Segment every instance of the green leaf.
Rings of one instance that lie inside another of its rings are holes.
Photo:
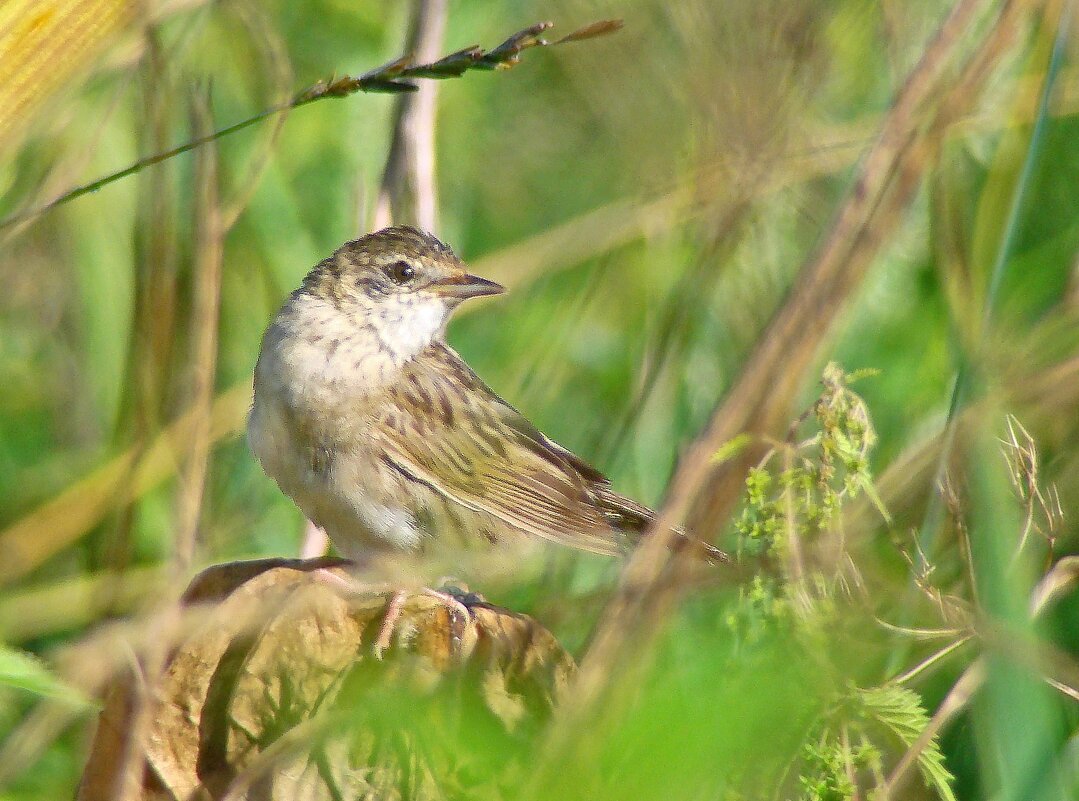
[[[892,519],[882,499],[879,495],[873,482],[867,477],[863,475],[858,475],[857,480],[858,484],[877,510],[886,523],[891,524]]]
[[[721,445],[712,456],[713,463],[721,463],[729,460],[741,452],[752,441],[753,437],[749,433],[744,433],[736,436]]]
[[[43,697],[59,701],[72,707],[88,709],[95,707],[95,703],[83,693],[58,677],[36,656],[20,650],[0,645],[0,687],[9,687],[30,692]]]
[[[921,699],[915,692],[897,685],[892,684],[858,691],[867,715],[887,728],[909,748],[929,725],[929,717],[922,705]],[[951,785],[953,777],[944,764],[944,758],[936,738],[932,738],[918,756],[918,767],[927,785],[936,791],[944,801],[956,801]]]

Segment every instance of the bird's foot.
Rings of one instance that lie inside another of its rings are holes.
[[[405,590],[396,590],[391,596],[387,603],[380,628],[373,646],[374,656],[381,662],[385,650],[389,647],[396,624],[400,617],[407,594]]]
[[[425,587],[418,592],[435,599],[445,606],[448,613],[451,643],[454,650],[459,648],[467,621],[473,616],[469,606],[485,601],[480,595],[463,590],[456,586],[436,589]],[[382,660],[384,654],[391,644],[393,635],[410,592],[405,590],[396,590],[389,598],[380,628],[372,649],[377,659]]]
[[[438,592],[451,596],[469,609],[473,606],[486,603],[486,598],[479,593],[472,592],[466,584],[452,576],[444,576],[437,581]]]
[[[438,589],[423,587],[417,591],[406,589],[393,589],[389,583],[363,582],[330,568],[323,568],[310,571],[315,580],[344,595],[377,595],[388,596],[379,629],[373,645],[374,656],[380,661],[389,647],[408,598],[416,594],[425,595],[439,601],[448,611],[451,644],[454,649],[458,649],[466,623],[472,617],[471,606],[487,603],[482,594],[471,592],[465,584],[451,577],[444,577],[438,581]]]

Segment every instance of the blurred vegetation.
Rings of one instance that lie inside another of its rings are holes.
[[[804,331],[833,330],[783,406],[790,431],[733,442],[716,458],[768,453],[749,473],[737,512],[700,534],[742,554],[752,578],[689,589],[599,714],[593,710],[570,758],[540,755],[528,792],[558,798],[864,798],[867,787],[898,798],[1063,799],[1079,797],[1079,595],[1072,589],[1079,487],[1079,75],[1069,2],[985,3],[960,32],[960,55],[975,53],[1001,11],[1019,13],[966,102],[910,176],[910,201],[861,240],[872,256],[865,279]],[[731,388],[799,272],[826,239],[886,115],[952,5],[941,1],[557,0],[548,3],[451,1],[443,51],[496,43],[537,20],[553,18],[562,34],[600,18],[625,19],[616,36],[526,54],[518,68],[440,82],[437,136],[440,238],[511,294],[455,320],[448,338],[482,377],[553,438],[604,469],[621,492],[660,505],[678,459]],[[359,95],[316,102],[0,231],[0,799],[68,798],[79,777],[97,691],[78,648],[116,619],[154,607],[190,575],[178,554],[187,521],[195,520],[194,565],[299,551],[303,517],[257,467],[240,432],[260,336],[274,310],[310,267],[369,223],[389,140],[393,98]],[[46,80],[19,130],[0,124],[0,219],[198,134],[248,117],[331,75],[359,75],[400,55],[409,4],[355,0],[190,2],[156,4],[65,81]],[[619,563],[553,548],[491,579],[468,577],[490,600],[534,616],[582,656],[619,575]],[[220,305],[209,357],[200,348],[209,292]],[[216,230],[223,238],[219,295],[206,265]],[[199,368],[213,373],[214,407],[200,401]],[[849,391],[844,372],[827,364],[870,371]],[[213,442],[205,474],[192,453]]]

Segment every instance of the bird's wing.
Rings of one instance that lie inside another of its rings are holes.
[[[403,378],[391,389],[389,402],[380,410],[375,428],[387,460],[410,479],[424,483],[448,499],[472,509],[487,512],[519,530],[593,552],[612,555],[626,550],[623,532],[643,529],[651,515],[650,510],[621,498],[611,490],[602,474],[540,433],[523,416],[493,393],[450,348],[436,343],[406,367]]]

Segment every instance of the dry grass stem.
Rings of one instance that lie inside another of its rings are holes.
[[[288,96],[289,88],[293,83],[293,72],[286,48],[279,35],[266,18],[266,12],[258,3],[243,0],[234,4],[235,10],[254,43],[268,74],[273,77],[273,93],[281,104]],[[260,144],[248,165],[246,175],[236,183],[237,188],[232,198],[222,202],[220,213],[221,221],[220,226],[223,235],[232,230],[249,204],[273,156],[287,117],[281,114],[274,119],[270,131]]]
[[[717,413],[708,438],[719,444],[745,432],[777,434],[788,418],[791,399],[803,383],[805,373],[832,329],[842,309],[912,199],[949,125],[969,111],[979,94],[974,77],[986,78],[983,66],[990,56],[1000,59],[1002,40],[1010,41],[1022,3],[1006,4],[955,86],[948,90],[943,84],[974,19],[985,13],[984,3],[961,0],[953,8],[904,85],[882,125],[880,136],[863,162],[851,193],[823,244],[802,269],[783,307],[777,312]],[[741,477],[758,451],[751,449],[742,459],[714,469],[688,522],[702,532],[717,529],[740,493]],[[936,113],[929,133],[922,127]],[[944,97],[934,110],[930,98]]]
[[[438,86],[433,82],[426,82],[415,92],[397,96],[391,142],[373,217],[373,229],[381,229],[394,223],[415,225],[426,231],[437,231],[437,194],[435,177],[435,127]],[[405,49],[416,61],[423,63],[435,60],[442,46],[447,16],[447,0],[413,0],[412,17]]]
[[[145,567],[131,567],[122,572],[108,571],[71,577],[4,594],[0,602],[0,639],[10,645],[90,626],[107,613],[120,613],[136,608],[158,592],[168,573],[159,565]]]
[[[319,81],[296,94],[291,100],[269,107],[242,121],[139,160],[120,170],[69,190],[42,205],[19,212],[0,221],[0,230],[35,218],[62,204],[96,191],[114,182],[256,124],[264,120],[323,99],[347,97],[356,93],[383,92],[396,93],[417,91],[418,86],[410,81],[417,79],[443,79],[460,77],[471,69],[488,70],[507,69],[519,63],[521,52],[526,49],[551,46],[613,33],[621,27],[620,23],[608,21],[604,23],[596,23],[553,43],[542,38],[540,34],[552,26],[549,22],[539,23],[515,34],[489,52],[475,46],[458,51],[431,63],[416,63],[411,56],[401,57],[357,77],[347,76]]]
[[[196,411],[188,409],[168,426],[143,450],[133,447],[127,449],[56,497],[0,532],[0,547],[7,556],[0,566],[0,584],[12,582],[76,541],[97,525],[112,508],[115,497],[137,498],[175,473],[196,423]],[[249,407],[251,392],[250,384],[245,382],[229,389],[215,399],[211,414],[210,440],[215,442],[237,431]]]
[[[973,639],[973,635],[966,635],[960,637],[927,657],[903,673],[892,679],[895,684],[904,684],[913,680],[936,665],[964,645]]]
[[[745,466],[761,456],[757,448],[739,458],[737,467],[708,482],[714,470],[713,454],[724,444],[744,432],[781,434],[775,427],[785,424],[787,403],[845,300],[856,286],[880,242],[882,231],[868,230],[884,194],[893,187],[895,177],[900,177],[896,213],[913,194],[914,178],[925,167],[927,152],[913,143],[928,101],[940,88],[970,24],[983,9],[980,2],[961,0],[951,11],[904,86],[885,121],[879,139],[864,162],[854,189],[823,246],[805,266],[784,307],[779,311],[704,434],[692,444],[680,462],[652,535],[644,540],[624,569],[619,591],[605,613],[581,668],[574,719],[593,707],[603,692],[610,689],[611,665],[618,663],[626,639],[647,640],[667,617],[676,593],[650,593],[669,562],[668,540],[704,485],[709,483],[707,508],[697,514],[698,531],[712,531],[739,493]],[[575,725],[567,718],[553,740],[555,753]]]
[[[1072,555],[1062,558],[1043,576],[1031,594],[1030,609],[1032,616],[1038,616],[1048,606],[1061,598],[1079,582],[1079,556]]]
[[[225,228],[218,196],[218,170],[216,147],[211,146],[200,149],[196,163],[196,255],[194,267],[194,301],[190,321],[189,396],[187,405],[193,416],[185,460],[179,474],[176,533],[175,564],[178,576],[185,574],[193,563],[202,508],[211,446],[210,431],[218,346],[218,324]],[[212,128],[208,95],[194,97],[193,112],[194,127],[200,136]]]

